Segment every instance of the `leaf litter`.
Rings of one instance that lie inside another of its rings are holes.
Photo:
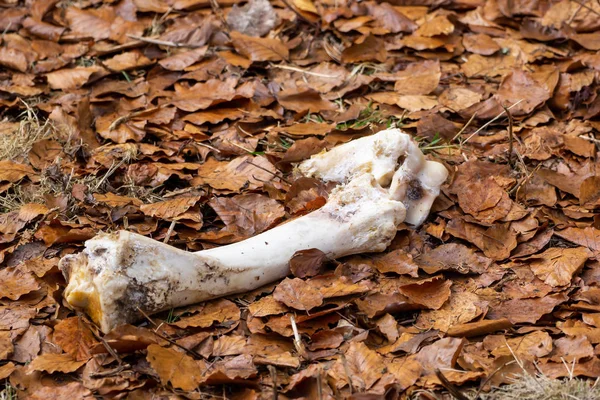
[[[238,2],[226,0],[0,1],[0,219],[0,398],[151,398],[422,398],[538,398],[539,388],[550,398],[598,398],[598,386],[580,378],[600,377],[600,243],[599,151],[600,81],[600,5],[590,1],[528,2],[376,2],[300,0]],[[331,186],[295,175],[293,164],[325,149],[390,126],[399,126],[415,137],[428,158],[443,162],[451,175],[425,224],[417,229],[402,226],[387,252],[329,260],[317,248],[299,252],[290,260],[291,276],[255,291],[169,311],[104,335],[84,316],[75,314],[60,301],[65,282],[57,268],[58,257],[81,250],[82,243],[100,231],[131,230],[191,251],[239,241],[324,205]]]

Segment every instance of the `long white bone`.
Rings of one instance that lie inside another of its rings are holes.
[[[320,209],[241,242],[195,253],[187,252],[140,235],[125,231],[99,235],[87,241],[83,252],[63,257],[60,267],[68,281],[64,296],[70,306],[84,311],[106,332],[121,324],[134,322],[148,315],[171,308],[199,302],[230,294],[248,291],[288,275],[288,261],[296,251],[313,248],[318,248],[333,258],[359,253],[384,251],[395,235],[398,225],[404,221],[419,224],[425,219],[441,185],[447,177],[447,171],[441,164],[424,160],[423,155],[409,136],[396,129],[391,129],[341,145],[328,152],[317,155],[299,165],[299,170],[306,175],[342,182],[330,195],[327,204]]]

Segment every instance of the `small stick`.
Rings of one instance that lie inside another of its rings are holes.
[[[455,136],[452,140],[453,141],[455,141],[466,129],[472,122],[475,118],[477,114],[476,111],[467,122]]]
[[[129,34],[126,34],[129,38],[143,42],[147,42],[148,43],[162,46],[173,47],[179,48],[184,47],[196,48],[201,46],[196,45],[184,44],[174,42],[166,41],[155,39]]]
[[[305,358],[306,358],[306,352],[305,350],[299,334],[294,316],[290,316],[290,320],[294,336],[294,345],[299,355]]]
[[[281,180],[286,183],[291,184],[289,185],[293,184],[284,178],[282,177],[281,177],[265,168],[250,161],[248,161],[246,162],[262,170],[271,174],[275,177]]]
[[[459,400],[471,400],[461,392],[458,388],[448,381],[439,368],[436,368],[435,371],[436,375],[442,384],[448,391],[450,394]]]
[[[273,392],[272,397],[273,400],[277,400],[278,399],[277,382],[277,377],[275,368],[272,365],[268,365],[267,367],[271,376],[273,388]]]
[[[509,137],[509,149],[508,160],[511,167],[514,165],[513,160],[513,118],[511,114],[508,109],[503,104],[502,106],[503,108],[508,117],[509,123],[508,131]]]
[[[271,69],[272,68],[276,68],[298,72],[309,75],[325,78],[337,78],[337,76],[333,75],[324,74],[303,70],[303,69],[291,66],[283,65],[270,64]]]
[[[173,232],[176,222],[174,219],[171,223],[166,235],[163,241],[164,243],[168,243],[169,240]]]
[[[463,144],[467,142],[474,136],[494,122],[499,118],[505,113],[504,109],[503,111],[491,120],[486,123],[478,129],[466,139],[463,143]],[[509,110],[519,104],[524,100],[522,99],[513,104],[509,107],[507,109]]]
[[[351,393],[354,393],[354,388],[353,386],[349,368],[347,362],[345,355],[342,353],[340,353],[340,355],[342,363],[348,382]]]

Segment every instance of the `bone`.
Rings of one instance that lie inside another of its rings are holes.
[[[81,253],[67,256],[60,261],[60,267],[69,283],[63,295],[71,307],[85,312],[105,333],[122,324],[137,322],[146,316],[165,310],[251,290],[284,277],[289,273],[289,259],[299,250],[318,248],[332,258],[368,252],[380,252],[386,249],[394,237],[399,225],[410,218],[411,223],[421,223],[427,215],[430,207],[447,175],[445,168],[439,163],[425,161],[421,152],[409,136],[396,129],[388,130],[341,145],[328,152],[317,155],[299,165],[297,169],[306,175],[341,183],[331,193],[326,204],[318,210],[280,225],[259,235],[237,243],[198,252],[187,252],[149,238],[126,231],[99,235],[85,243],[85,248]]]

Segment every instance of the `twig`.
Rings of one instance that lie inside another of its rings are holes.
[[[302,20],[303,20],[311,25],[316,28],[318,28],[318,25],[309,20],[304,16],[294,7],[287,1],[289,0],[282,0],[284,4]]]
[[[508,117],[509,123],[508,129],[509,139],[509,149],[508,160],[511,167],[514,165],[513,162],[513,118],[511,114],[508,109],[503,104],[502,106],[503,108]]]
[[[455,136],[452,140],[453,141],[455,141],[466,129],[472,122],[475,118],[477,114],[476,111],[467,122]]]
[[[271,174],[275,177],[278,178],[286,183],[291,184],[289,185],[293,184],[284,178],[279,176],[275,173],[265,168],[250,161],[248,161],[246,162],[262,170]]]
[[[173,232],[176,222],[177,221],[173,220],[170,225],[168,229],[167,233],[163,241],[163,243],[167,244]]]
[[[231,29],[226,20],[224,16],[224,14],[217,0],[210,0],[211,7],[214,13],[218,16],[222,23],[225,29],[228,33],[232,30]]]
[[[278,399],[277,382],[277,377],[275,368],[271,365],[268,365],[267,367],[271,376],[271,377],[273,388],[272,400],[276,400]]]
[[[163,46],[180,48],[183,47],[196,48],[202,46],[195,45],[178,43],[169,41],[165,41],[157,39],[154,39],[146,37],[138,36],[130,34],[127,34],[128,37],[132,39],[157,45]]]
[[[111,131],[115,129],[121,124],[128,121],[133,118],[147,112],[152,112],[159,109],[163,107],[164,106],[159,106],[153,108],[135,111],[128,114],[120,117],[114,120],[109,127],[109,131]]]
[[[294,345],[298,354],[304,358],[308,358],[306,356],[306,351],[304,348],[301,338],[299,334],[294,316],[290,316],[290,321],[294,336]]]
[[[486,123],[478,129],[466,139],[463,143],[463,144],[469,141],[469,140],[498,119],[505,113],[504,109],[503,111],[491,120]],[[507,109],[509,110],[521,103],[524,99],[521,99],[513,104],[509,107]]]
[[[291,66],[283,65],[270,64],[271,69],[272,68],[276,68],[294,71],[309,75],[325,78],[336,78],[339,76],[318,73],[304,70],[303,69]]]
[[[140,307],[136,307],[139,312],[153,325],[157,328],[160,326],[154,322]]]
[[[344,354],[342,352],[340,355],[342,363],[347,379],[351,393],[354,393],[354,388],[353,386],[349,368]]]
[[[164,336],[153,330],[152,331],[153,333],[160,338],[181,349],[200,359],[204,358],[200,355],[200,354],[193,350],[187,348],[179,344],[173,340],[165,336]]]
[[[317,394],[318,400],[323,400],[322,381],[322,374],[320,370],[319,369],[319,373],[317,376]]]
[[[600,13],[594,9],[588,6],[584,3],[579,2],[581,1],[575,0],[571,0],[575,3],[588,10],[597,15],[600,15]]]
[[[467,396],[462,393],[459,389],[447,380],[439,368],[435,368],[435,373],[438,378],[443,386],[447,389],[450,394],[459,400],[470,400]]]

